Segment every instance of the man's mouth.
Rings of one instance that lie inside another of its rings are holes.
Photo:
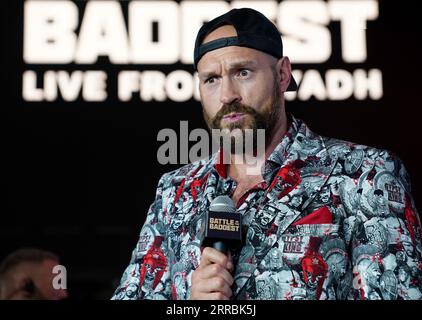
[[[247,115],[244,113],[231,113],[229,114],[224,116],[222,120],[224,120],[226,122],[236,122],[240,120]]]

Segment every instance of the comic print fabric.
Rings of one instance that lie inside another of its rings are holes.
[[[263,167],[262,172],[264,180],[246,193],[237,204],[237,211],[241,213],[244,236],[243,246],[232,253],[235,263],[233,299],[362,299],[367,300],[422,299],[422,265],[421,224],[410,190],[409,177],[401,161],[391,152],[320,136],[312,132],[303,121],[290,116],[291,121],[289,129]],[[219,195],[232,195],[237,183],[225,174],[225,166],[218,164],[219,153],[208,158],[188,165],[162,176],[157,187],[156,197],[148,212],[146,220],[128,266],[112,299],[189,299],[192,272],[199,266],[205,216],[212,200]]]

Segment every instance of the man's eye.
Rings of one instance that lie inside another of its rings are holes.
[[[242,77],[248,77],[250,74],[250,70],[244,69],[243,69],[239,71],[239,76]]]
[[[204,82],[207,84],[211,84],[215,82],[215,77],[214,76],[212,77],[207,78]]]

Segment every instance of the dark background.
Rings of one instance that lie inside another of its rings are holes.
[[[25,66],[22,59],[23,19],[23,1],[9,0],[2,3],[1,36],[1,121],[0,126],[2,166],[0,184],[3,190],[0,205],[0,261],[13,250],[25,246],[35,246],[53,251],[60,255],[63,264],[67,267],[69,292],[72,299],[108,299],[127,265],[149,206],[153,199],[156,185],[161,174],[178,166],[161,166],[156,159],[156,152],[160,144],[155,137],[161,128],[173,128],[178,131],[180,120],[189,120],[189,128],[204,127],[201,108],[198,102],[178,103],[171,102],[149,103],[136,100],[124,103],[111,94],[105,103],[67,102],[62,101],[34,103],[24,102],[21,96],[22,72],[27,69],[54,70],[51,66]],[[376,21],[368,23],[367,39],[368,47],[368,61],[350,66],[350,71],[359,68],[379,68],[383,71],[384,95],[380,101],[357,101],[353,99],[337,102],[311,100],[306,102],[295,101],[287,102],[289,110],[298,117],[304,119],[311,128],[320,134],[391,150],[403,160],[412,178],[413,194],[419,209],[422,202],[422,170],[419,164],[419,151],[422,145],[419,131],[422,90],[420,83],[422,49],[421,45],[420,18],[414,1],[392,1],[380,0],[380,16]],[[333,22],[330,26],[333,36],[333,57],[327,64],[327,68],[346,68],[340,58],[340,24]],[[191,66],[133,66],[133,70],[158,69],[168,72],[175,67],[191,71]],[[88,69],[103,69],[111,72],[120,68],[109,64],[105,57]],[[65,65],[55,69],[81,69],[80,66]],[[293,65],[298,69],[305,70],[316,65]],[[109,76],[109,86],[114,86],[116,79]]]

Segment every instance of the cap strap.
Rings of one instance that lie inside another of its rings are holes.
[[[211,41],[201,45],[199,49],[199,56],[203,56],[206,53],[223,47],[230,46],[234,46],[239,44],[239,40],[238,37],[225,37],[227,38],[222,38]]]

